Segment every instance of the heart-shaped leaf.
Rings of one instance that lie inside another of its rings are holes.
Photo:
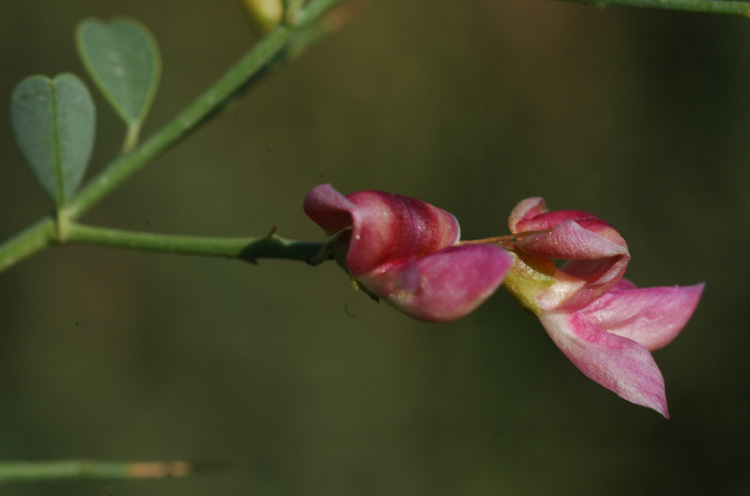
[[[10,115],[16,142],[28,164],[44,190],[55,202],[58,208],[64,206],[81,181],[92,152],[95,132],[95,107],[89,90],[79,78],[71,74],[60,74],[53,79],[43,76],[32,76],[22,81],[12,93]]]
[[[137,133],[148,112],[158,85],[161,68],[160,56],[157,43],[147,28],[137,21],[127,18],[117,18],[107,22],[93,18],[81,21],[76,30],[76,44],[83,63],[92,79],[107,100],[128,126],[129,133]],[[128,141],[132,140],[131,146],[135,144],[135,137],[131,137]]]

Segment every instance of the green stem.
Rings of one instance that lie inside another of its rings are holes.
[[[563,0],[565,1],[602,6],[613,6],[634,7],[667,10],[719,14],[738,15],[750,17],[750,2],[745,1],[723,0]]]
[[[341,0],[311,0],[299,13],[294,26],[280,25],[259,42],[215,83],[180,114],[132,151],[113,160],[75,196],[65,208],[65,216],[72,221],[79,218],[115,188],[190,132],[227,102],[235,93],[274,62],[295,42],[298,34],[320,15]],[[59,237],[55,231],[55,216],[47,216],[20,233],[0,245],[0,272],[58,241]]]
[[[307,261],[315,255],[324,247],[323,243],[302,242],[284,239],[272,233],[262,237],[238,238],[218,238],[157,234],[102,228],[71,223],[67,231],[67,241],[114,246],[133,249],[239,259],[252,262],[260,258],[275,258]]]
[[[49,246],[56,234],[56,224],[54,216],[48,216],[36,222],[0,246],[0,272],[10,267]]]
[[[60,460],[58,461],[30,462],[0,462],[0,482],[17,481],[30,481],[56,479],[128,479],[183,476],[188,475],[193,472],[192,464],[188,462],[109,462],[89,460]]]
[[[140,130],[140,123],[129,123],[127,126],[126,133],[123,144],[122,149],[123,154],[131,152],[137,144],[139,138]]]

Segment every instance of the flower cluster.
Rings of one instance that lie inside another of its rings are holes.
[[[650,352],[669,343],[685,327],[700,299],[704,284],[686,287],[659,287],[640,289],[623,277],[630,258],[625,240],[610,224],[588,213],[576,210],[549,212],[542,198],[523,199],[512,211],[509,220],[510,236],[461,243],[459,224],[450,213],[416,199],[375,191],[359,191],[345,196],[326,184],[313,188],[304,200],[304,212],[332,237],[322,256],[333,255],[355,283],[375,299],[381,298],[406,314],[424,321],[443,322],[463,317],[484,302],[502,284],[528,309],[536,315],[557,346],[587,376],[627,400],[653,409],[668,417],[663,378]]]

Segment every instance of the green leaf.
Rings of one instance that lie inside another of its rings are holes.
[[[76,30],[76,45],[84,65],[93,81],[116,112],[127,124],[129,133],[136,133],[126,141],[126,148],[132,147],[137,140],[137,133],[147,114],[158,86],[161,68],[161,63],[157,43],[147,28],[137,21],[127,18],[117,18],[107,22],[92,17],[81,21]]]
[[[10,115],[16,142],[28,164],[44,190],[55,202],[58,208],[64,206],[74,193],[83,176],[92,152],[95,132],[95,107],[89,90],[79,78],[71,74],[60,74],[53,79],[43,76],[31,76],[22,81],[12,93]]]

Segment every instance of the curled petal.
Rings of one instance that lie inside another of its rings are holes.
[[[685,287],[659,287],[636,289],[613,290],[596,300],[584,310],[586,317],[596,326],[610,332],[637,342],[650,350],[661,348],[673,340],[685,326],[692,315],[701,297],[704,284]]]
[[[540,320],[550,336],[563,353],[588,377],[632,403],[651,408],[668,418],[668,413],[663,376],[650,353],[645,347],[630,339],[607,332],[593,324],[582,312],[542,312]]]
[[[584,260],[599,259],[628,254],[627,246],[619,234],[607,223],[598,219],[590,220],[584,225],[573,220],[565,220],[551,227],[545,232],[524,237],[517,242],[518,247],[526,253],[543,258],[577,260]]]
[[[627,268],[630,256],[624,241],[614,229],[605,222],[598,219],[591,219],[587,226],[595,228],[598,232],[591,230],[575,221],[567,220],[555,226],[548,231],[524,237],[517,242],[517,246],[524,252],[541,258],[570,260],[560,267],[558,278],[561,282],[566,279],[581,283],[572,286],[576,290],[563,292],[556,288],[553,294],[542,295],[540,303],[546,308],[582,308],[611,289],[620,279]],[[608,236],[602,236],[603,231]]]
[[[460,237],[460,227],[454,216],[446,211],[416,199],[377,191],[361,191],[344,196],[327,183],[311,189],[304,200],[303,207],[308,216],[322,227],[330,236],[350,227],[346,259],[347,269],[352,276],[357,277],[377,269],[382,265],[414,257],[420,257],[456,243]]]
[[[352,218],[351,213],[356,207],[347,197],[336,190],[329,184],[322,184],[311,189],[307,194],[303,202],[303,208],[308,217],[320,226],[330,236],[352,226]]]
[[[514,234],[527,233],[517,238],[516,248],[525,254],[542,259],[567,261],[557,270],[556,280],[560,283],[540,295],[540,306],[546,310],[559,309],[580,309],[611,289],[624,274],[630,258],[626,242],[610,224],[586,212],[575,210],[548,212],[544,200],[540,198],[529,198],[519,203],[510,215],[509,226]]]
[[[520,223],[537,216],[538,215],[547,212],[546,204],[543,198],[539,197],[531,197],[533,198],[528,198],[518,203],[511,212],[508,223],[511,233],[517,233],[523,231],[516,226]]]
[[[582,225],[588,229],[597,232],[596,221],[602,222],[605,226],[610,226],[591,214],[583,211],[573,210],[559,211],[549,212],[543,199],[539,197],[534,197],[523,200],[516,205],[509,217],[509,227],[512,233],[516,234],[524,232],[548,230],[565,221],[570,220],[575,221]],[[586,224],[590,221],[594,221],[590,226]]]
[[[432,322],[444,322],[454,320],[464,316],[473,311],[495,291],[502,281],[512,262],[512,257],[508,252],[492,245],[466,245],[446,248],[421,258],[411,258],[372,273],[361,276],[357,280],[368,290],[384,299],[388,303],[405,313],[420,320]]]

